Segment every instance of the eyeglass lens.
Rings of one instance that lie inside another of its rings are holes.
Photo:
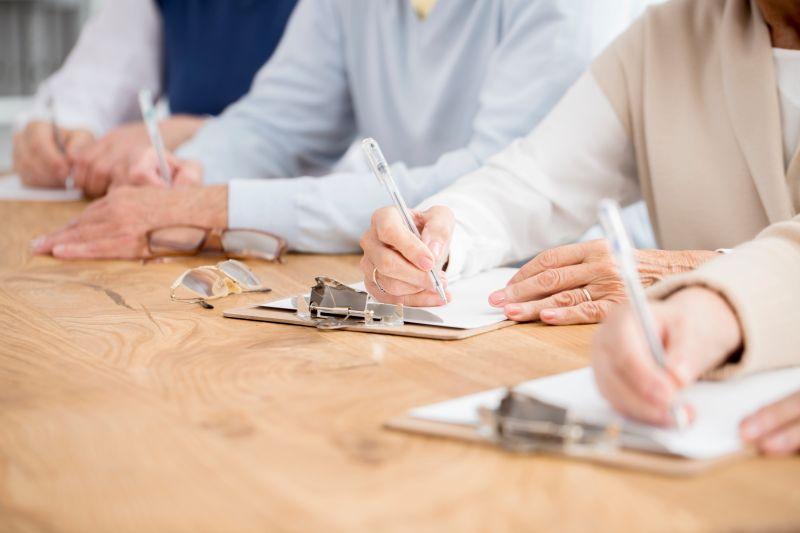
[[[157,230],[150,234],[149,244],[151,252],[156,255],[162,254],[179,253],[191,253],[197,251],[202,244],[207,232],[202,229],[190,227],[176,226],[177,227],[164,228]]]
[[[267,260],[275,260],[279,255],[281,248],[281,242],[275,237],[258,232],[246,230],[228,230],[222,236],[221,243],[225,252],[235,256],[257,257]]]

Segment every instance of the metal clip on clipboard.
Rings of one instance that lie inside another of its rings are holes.
[[[297,316],[305,320],[311,320],[318,329],[328,330],[339,329],[355,325],[380,326],[395,327],[404,325],[403,312],[403,306],[379,303],[373,300],[367,292],[356,290],[330,278],[322,277],[316,277],[316,284],[311,288],[310,297],[297,297],[294,303],[297,309]]]
[[[588,452],[609,451],[616,450],[619,445],[619,427],[615,425],[604,426],[581,421],[572,416],[568,410],[542,401],[530,396],[509,390],[496,409],[479,408],[479,433],[489,441],[513,452],[523,453],[546,452],[568,455],[584,455]]]

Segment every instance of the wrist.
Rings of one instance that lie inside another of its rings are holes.
[[[224,185],[192,188],[171,189],[168,204],[164,209],[174,214],[169,224],[176,225],[186,224],[210,228],[228,228],[228,187]],[[180,209],[175,209],[176,205],[181,206]]]
[[[719,253],[703,250],[665,250],[651,249],[651,250],[637,250],[637,259],[639,263],[639,272],[641,280],[646,288],[669,276],[694,270],[713,258],[718,257]]]
[[[725,363],[734,354],[740,351],[743,340],[743,335],[738,317],[728,301],[716,291],[703,287],[696,286],[682,289],[668,298],[668,302],[676,305],[676,310],[692,310],[691,315],[698,317],[708,317],[707,323],[703,326],[708,343],[705,349],[708,360],[703,371],[710,370]]]
[[[173,151],[192,137],[203,125],[206,119],[204,117],[192,115],[174,115],[160,122],[160,126],[165,144],[168,150]]]

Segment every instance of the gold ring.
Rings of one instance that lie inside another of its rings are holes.
[[[387,294],[388,294],[383,288],[378,281],[376,276],[378,272],[378,270],[376,266],[373,270],[372,275],[372,280],[373,282],[382,293]]]

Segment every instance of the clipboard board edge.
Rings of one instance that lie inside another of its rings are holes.
[[[743,459],[756,456],[756,452],[750,449],[709,460],[697,460],[626,449],[613,454],[603,453],[569,454],[546,454],[550,457],[583,461],[599,465],[678,478],[684,478],[698,475],[718,467]],[[437,438],[466,441],[504,451],[480,436],[474,427],[457,424],[449,424],[413,418],[406,414],[386,421],[383,427],[389,430]]]
[[[506,320],[501,322],[480,328],[468,329],[458,329],[424,325],[408,324],[401,327],[392,327],[378,326],[374,327],[362,326],[355,326],[344,328],[338,331],[347,331],[380,334],[449,341],[456,340],[461,340],[516,325],[517,322]],[[228,310],[223,313],[223,317],[228,318],[309,327],[313,327],[313,324],[298,318],[294,311],[265,308],[258,304]]]

